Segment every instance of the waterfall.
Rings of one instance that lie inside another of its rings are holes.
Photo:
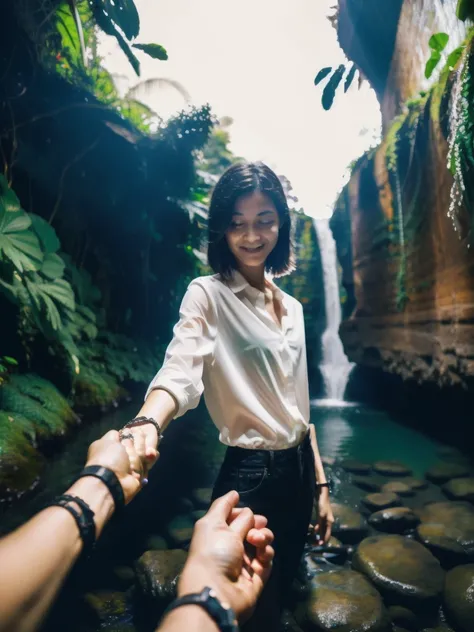
[[[323,377],[325,388],[325,396],[329,401],[339,402],[343,400],[345,390],[350,373],[354,365],[350,362],[345,354],[339,334],[339,328],[341,321],[341,310],[337,266],[336,245],[327,219],[315,219],[314,224],[319,244],[322,263],[325,300],[326,322],[326,329],[322,337],[322,361],[320,368]]]

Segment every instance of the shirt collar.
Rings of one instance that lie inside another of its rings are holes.
[[[233,292],[236,293],[243,291],[244,289],[248,290],[255,295],[262,295],[264,293],[250,285],[250,284],[240,272],[236,270],[234,270],[231,278],[227,282],[228,285]],[[277,300],[281,302],[283,301],[283,295],[280,289],[273,282],[268,274],[265,274],[265,278],[266,282],[272,289]]]

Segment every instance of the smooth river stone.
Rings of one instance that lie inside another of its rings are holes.
[[[426,480],[413,477],[408,477],[403,479],[404,484],[408,485],[409,487],[415,491],[416,491],[428,488],[428,484]]]
[[[412,474],[412,471],[406,466],[402,463],[397,461],[387,460],[389,461],[379,461],[374,464],[373,468],[377,473],[389,476],[408,476]]]
[[[394,533],[401,534],[408,530],[416,527],[420,521],[419,517],[410,509],[405,507],[394,507],[381,510],[374,513],[368,518],[369,524],[378,530],[388,533]]]
[[[356,460],[348,459],[340,462],[340,466],[346,471],[351,473],[363,475],[369,474],[372,466],[368,463],[358,461]]]
[[[437,600],[441,595],[445,574],[438,561],[427,549],[417,542],[399,535],[382,535],[365,539],[359,545],[353,557],[352,564],[353,568],[367,575],[379,590],[390,599],[393,604],[412,606]]]
[[[179,549],[174,550],[158,551],[148,551],[143,554],[135,564],[135,569],[138,586],[142,593],[147,597],[152,599],[157,602],[158,608],[163,607],[173,599],[176,595],[176,588],[179,576],[181,573],[187,557],[187,553]]]
[[[465,478],[457,478],[449,481],[449,482],[442,486],[442,490],[449,499],[461,501],[467,501],[474,504],[474,477],[467,477]]]
[[[390,481],[382,486],[381,493],[392,493],[396,494],[400,496],[414,496],[414,491],[412,487],[404,482],[400,481]]]
[[[187,543],[191,540],[193,531],[194,523],[193,517],[191,515],[183,514],[174,517],[167,526],[167,534],[174,545],[179,547]]]
[[[443,567],[448,569],[460,564],[464,564],[470,561],[470,557],[466,550],[459,541],[461,534],[455,525],[448,527],[441,524],[433,523],[419,525],[416,530],[416,536],[419,541],[437,557]]]
[[[88,608],[98,621],[103,622],[118,619],[126,614],[127,600],[125,592],[100,590],[95,592],[91,592],[84,595],[84,600]]]
[[[191,496],[192,500],[196,506],[198,508],[206,509],[210,506],[212,493],[212,488],[195,488],[192,492]]]
[[[327,572],[316,575],[311,582],[311,590],[307,601],[296,608],[296,620],[307,632],[328,632],[336,630],[340,632],[389,632],[391,628],[389,616],[379,593],[363,575],[351,570],[342,570],[331,572]]]
[[[367,534],[367,525],[365,520],[361,514],[349,506],[336,503],[332,503],[332,508],[335,520],[332,531],[335,537],[345,544],[354,544],[360,541]]]
[[[445,462],[443,461],[436,464],[426,472],[426,478],[432,482],[439,485],[447,482],[452,479],[467,477],[469,474],[469,469],[466,465],[453,462]]]
[[[400,506],[402,503],[400,499],[396,494],[392,493],[373,493],[375,494],[370,494],[361,499],[361,501],[367,508],[373,512],[383,509],[391,507]]]
[[[474,508],[470,503],[462,502],[447,501],[443,502],[431,503],[421,508],[415,509],[415,513],[419,516],[423,524],[438,525],[439,529],[439,534],[454,540],[461,545],[468,555],[474,556]]]
[[[362,476],[356,475],[358,476],[353,476],[351,480],[352,484],[363,490],[371,492],[376,492],[380,491],[380,485],[369,476]]]
[[[458,629],[463,632],[472,632],[474,628],[474,564],[469,564],[452,569],[447,573],[446,578],[444,594],[444,601],[446,609],[449,614],[456,629]]]

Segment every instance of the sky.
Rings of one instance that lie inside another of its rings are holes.
[[[347,178],[347,166],[373,143],[380,130],[380,113],[375,95],[366,82],[359,91],[356,81],[345,95],[341,88],[330,111],[326,113],[321,104],[321,87],[314,87],[314,78],[321,67],[337,65],[346,61],[337,41],[337,34],[327,18],[337,0],[240,0],[236,2],[221,0],[135,0],[142,25],[137,42],[162,44],[170,56],[167,61],[154,60],[137,50],[141,65],[141,78],[137,78],[127,59],[113,38],[105,36],[100,51],[107,69],[117,76],[118,85],[131,87],[140,80],[158,77],[172,78],[184,86],[196,105],[209,103],[215,115],[232,117],[230,149],[247,160],[261,160],[289,179],[306,213],[316,217],[329,217],[338,192]],[[160,116],[167,117],[183,109],[183,98],[171,88],[162,88],[141,99],[156,110]]]

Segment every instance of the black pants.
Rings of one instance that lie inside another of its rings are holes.
[[[233,489],[238,491],[240,496],[240,507],[248,506],[255,513],[264,515],[268,520],[268,526],[274,533],[275,559],[271,577],[260,599],[255,612],[251,619],[243,628],[248,632],[272,632],[279,629],[281,610],[288,598],[292,582],[297,570],[304,548],[305,539],[310,521],[315,491],[314,457],[310,442],[309,433],[299,446],[283,450],[258,450],[229,447],[226,454],[213,490],[213,500]]]

